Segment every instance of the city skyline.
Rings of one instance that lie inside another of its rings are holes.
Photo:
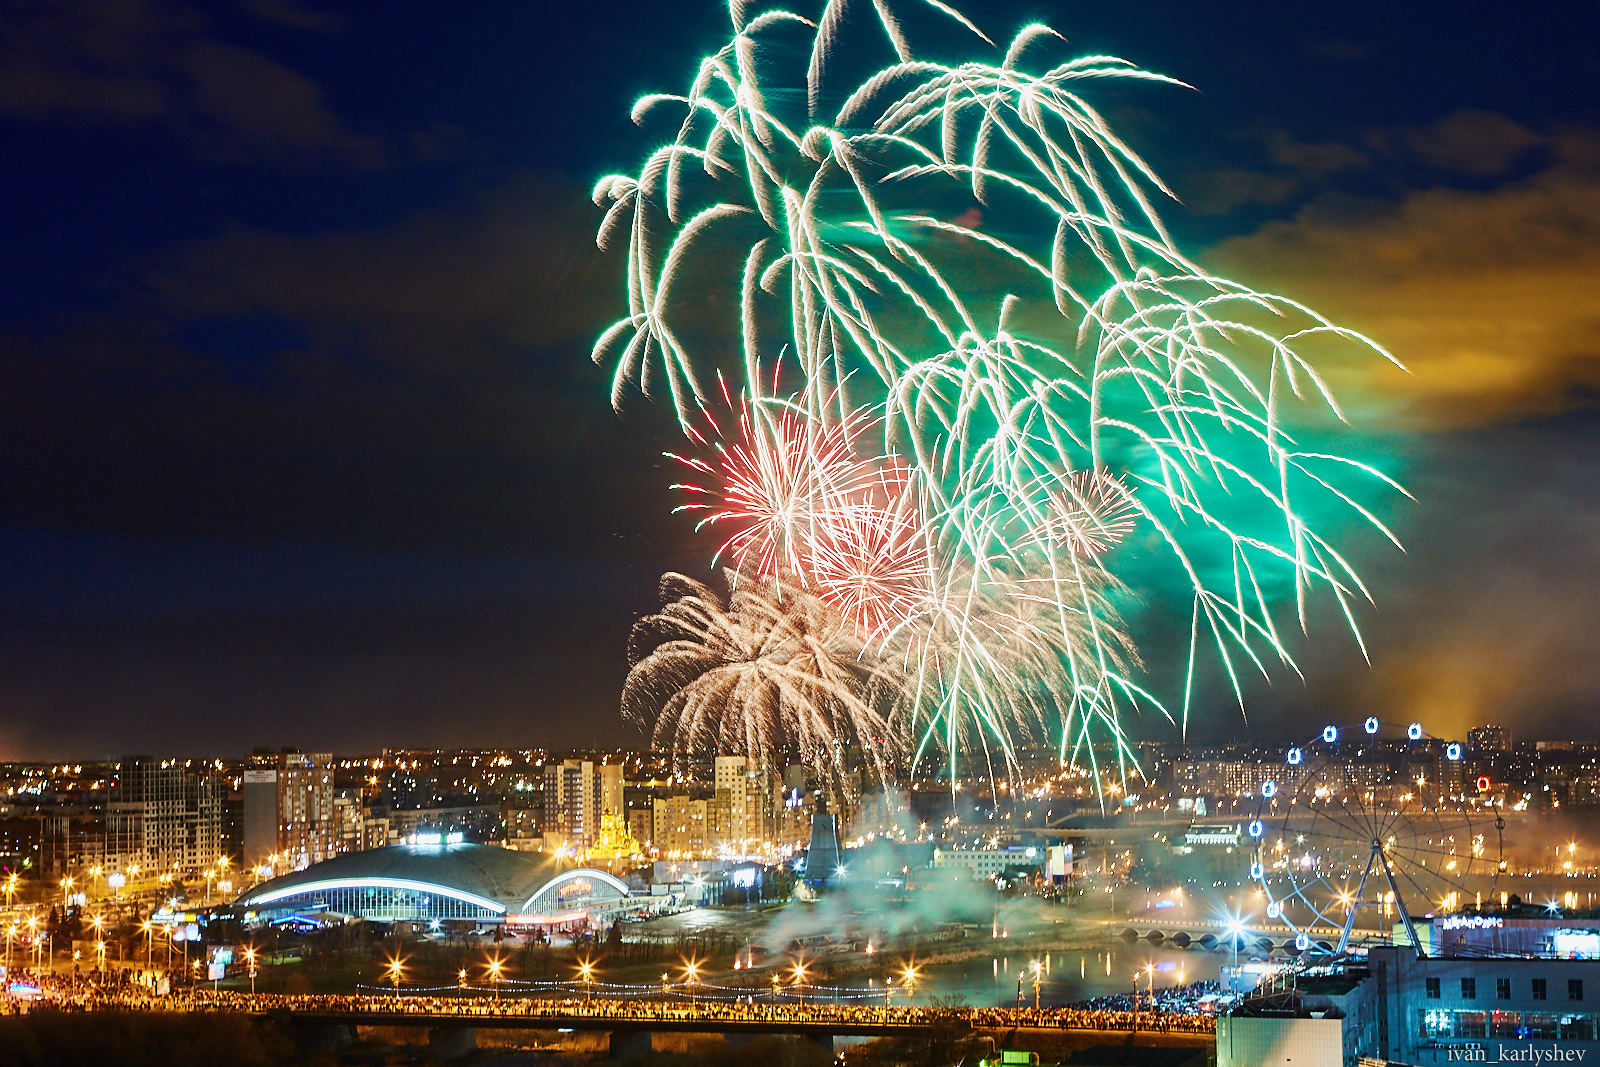
[[[569,12],[451,14],[449,27],[290,5],[250,5],[228,13],[110,4],[128,16],[109,53],[84,29],[22,19],[0,95],[0,121],[25,148],[5,166],[22,194],[9,204],[0,332],[14,383],[0,425],[11,462],[0,482],[0,546],[10,562],[0,595],[0,759],[118,755],[157,747],[216,755],[266,743],[336,751],[427,743],[573,746],[632,742],[617,712],[629,625],[652,607],[661,570],[703,572],[709,544],[669,510],[668,420],[635,397],[620,420],[606,408],[606,372],[587,363],[588,344],[612,314],[613,263],[592,252],[592,179],[636,160],[626,108],[638,92],[677,84],[679,62],[711,40],[723,12],[624,5],[616,26],[587,26]],[[1493,717],[1524,733],[1594,739],[1600,672],[1589,580],[1595,575],[1596,366],[1586,346],[1600,137],[1593,69],[1580,52],[1594,16],[1550,9],[1507,23],[1456,4],[1398,24],[1377,4],[1282,21],[1257,4],[1226,12],[1029,10],[1067,33],[1072,53],[1113,52],[1196,85],[1200,92],[1125,93],[1113,114],[1184,201],[1164,213],[1176,232],[1233,273],[1305,298],[1385,342],[1413,372],[1353,383],[1351,414],[1416,498],[1390,517],[1408,552],[1363,541],[1355,553],[1378,604],[1361,615],[1374,665],[1338,635],[1303,651],[1305,676],[1247,683],[1248,718],[1216,675],[1204,678],[1193,738],[1293,737],[1296,722],[1384,717],[1448,735]],[[1156,674],[1182,652],[1176,605],[1155,597],[1141,606]],[[991,2],[970,14],[1009,34],[1025,13]],[[1136,740],[1174,735],[1150,714],[1129,721]],[[250,93],[221,71],[253,71]]]

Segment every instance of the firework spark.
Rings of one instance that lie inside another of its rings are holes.
[[[635,623],[629,642],[630,669],[622,697],[623,716],[649,729],[654,743],[675,752],[745,753],[755,764],[769,762],[775,752],[797,752],[818,780],[836,784],[843,778],[846,752],[859,753],[881,779],[895,750],[888,718],[879,707],[893,702],[900,680],[862,655],[862,645],[840,614],[813,594],[779,581],[738,581],[726,573],[730,591],[725,599],[699,581],[669,573],[661,581],[662,610]]]
[[[1109,600],[1183,582],[1192,598],[1191,654],[1181,716],[1186,724],[1196,658],[1210,650],[1239,694],[1239,668],[1293,663],[1284,627],[1308,628],[1312,596],[1331,598],[1359,642],[1353,607],[1368,591],[1328,532],[1353,515],[1391,537],[1366,494],[1398,487],[1376,468],[1302,441],[1301,428],[1345,416],[1310,357],[1393,359],[1377,344],[1292,301],[1212,275],[1179,252],[1154,206],[1171,192],[1090,102],[1106,88],[1182,84],[1106,55],[1035,64],[1061,38],[1046,26],[1027,26],[994,57],[950,65],[919,59],[885,1],[874,4],[895,53],[890,64],[855,87],[827,87],[830,54],[849,45],[842,0],[826,0],[818,18],[731,4],[732,39],[701,63],[686,93],[646,96],[634,110],[638,120],[675,108],[675,134],[633,175],[610,176],[596,187],[602,247],[626,241],[629,312],[596,341],[595,360],[614,360],[613,402],[634,382],[649,393],[663,382],[688,433],[706,402],[711,361],[691,350],[707,326],[684,293],[713,264],[742,261],[737,321],[725,325],[741,345],[749,417],[718,464],[700,460],[707,522],[732,525],[721,554],[769,580],[780,574],[850,624],[869,655],[904,664],[912,680],[905,723],[921,746],[1006,752],[1049,727],[1067,752],[1083,752],[1093,731],[1125,749],[1120,714],[1133,706],[1164,708],[1137,680],[1135,645]],[[771,384],[785,354],[800,372],[798,392],[779,401]],[[923,205],[960,197],[982,208],[951,218]],[[806,81],[805,101],[765,87]],[[843,100],[830,122],[817,111],[821,99]],[[809,53],[804,73],[784,66]],[[1139,552],[1118,548],[1138,534]]]

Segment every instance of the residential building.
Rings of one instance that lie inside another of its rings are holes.
[[[166,869],[198,870],[216,862],[221,856],[224,783],[212,765],[194,765],[178,760],[159,760],[141,756],[122,760],[116,786],[111,792],[106,811],[106,865],[124,869],[137,864],[146,871]]]

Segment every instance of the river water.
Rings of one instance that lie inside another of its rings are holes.
[[[1043,1006],[1060,1006],[1103,995],[1129,993],[1136,985],[1143,993],[1153,980],[1156,989],[1218,978],[1220,967],[1233,961],[1230,952],[1123,942],[1114,928],[1068,925],[1055,918],[1027,926],[1014,925],[1010,937],[994,938],[988,929],[969,927],[961,940],[941,941],[928,938],[868,957],[860,948],[848,953],[823,951],[811,955],[817,971],[839,971],[836,978],[820,981],[810,995],[824,995],[823,982],[840,997],[859,1000],[882,996],[885,979],[893,978],[892,1003],[906,1003],[904,981],[895,975],[909,959],[917,959],[916,1001],[924,1004],[933,999],[976,1006],[1009,1006],[1017,1003],[1020,978],[1022,999],[1030,1005],[1035,1001],[1033,962],[1039,961],[1038,1002]],[[703,908],[653,920],[632,929],[656,937],[717,934],[739,943],[778,948],[783,937],[812,915],[812,905],[794,904],[765,911]],[[867,925],[882,918],[871,909],[852,909],[829,916],[835,932]]]

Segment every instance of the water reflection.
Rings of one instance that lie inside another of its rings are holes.
[[[1062,1006],[1097,996],[1129,992],[1135,988],[1135,972],[1140,990],[1148,989],[1152,975],[1156,990],[1198,981],[1215,980],[1227,958],[1215,953],[1141,947],[1111,946],[1076,951],[1052,951],[1036,957],[1025,953],[1006,953],[965,961],[923,965],[918,993],[977,1006],[1014,1006],[1019,1000],[1028,1005],[1035,1002],[1033,962],[1038,960],[1038,1001],[1043,1007]]]

